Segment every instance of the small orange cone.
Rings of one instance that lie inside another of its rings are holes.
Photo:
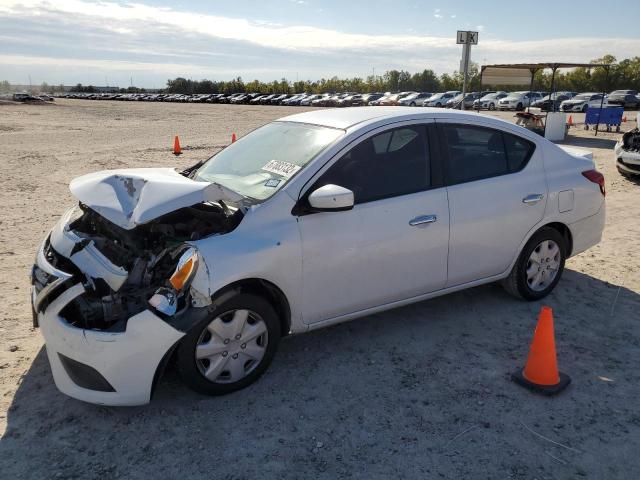
[[[180,143],[179,138],[176,134],[174,141],[173,155],[179,155],[182,153]]]
[[[530,350],[525,368],[512,374],[511,379],[521,385],[535,392],[550,396],[558,393],[568,386],[571,380],[568,376],[558,371],[554,334],[553,313],[550,307],[543,306],[540,312],[538,322],[531,345]]]
[[[574,125],[573,124],[572,115],[570,115],[568,120],[568,124],[570,127]]]
[[[234,143],[237,139],[236,133],[232,133],[231,142]]]
[[[627,122],[627,118],[626,115],[622,117],[622,122]]]

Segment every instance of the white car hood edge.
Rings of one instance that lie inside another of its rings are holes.
[[[149,222],[163,215],[182,208],[205,202],[212,202],[223,200],[238,202],[244,198],[231,190],[215,183],[195,181],[185,177],[171,168],[140,168],[131,169],[108,170],[87,174],[72,180],[70,184],[71,193],[82,203],[86,205],[114,224],[128,230]]]

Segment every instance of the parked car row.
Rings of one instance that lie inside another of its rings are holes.
[[[274,93],[270,94],[250,93],[216,94],[194,94],[132,93],[127,94],[109,93],[71,93],[59,95],[64,98],[73,98],[97,100],[145,101],[266,105],[306,106],[325,107],[378,106],[422,106],[442,108],[497,110],[521,110],[532,105],[546,111],[584,112],[590,107],[599,107],[602,102],[602,93],[580,93],[568,91],[562,91],[551,94],[538,91],[518,91],[514,92],[494,91],[470,92],[463,95],[460,91],[453,90],[439,93],[407,91],[396,93],[391,92],[361,93],[351,92],[312,94],[308,93],[288,94]],[[605,96],[604,105],[620,105],[626,108],[640,109],[640,97],[635,90],[617,90]]]
[[[15,93],[11,96],[13,101],[22,102],[50,102],[55,100],[52,96],[45,94],[34,95],[27,93]]]

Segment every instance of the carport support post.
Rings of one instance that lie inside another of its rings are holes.
[[[557,68],[555,67],[553,68],[552,69],[552,75],[550,88],[549,97],[550,107],[553,108],[553,112],[555,112],[555,101],[553,98],[553,93],[555,93],[554,86],[555,88],[554,84],[555,76]],[[543,137],[546,137],[546,133],[547,119],[549,111],[550,111],[548,106],[547,110],[547,114],[545,116],[545,121],[544,128]]]
[[[606,96],[606,91],[603,91],[601,101],[600,109],[598,117],[598,121],[596,125],[595,132],[595,136],[597,136],[598,132],[601,115],[603,107],[604,100],[605,94]],[[604,66],[606,72],[605,83],[605,88],[609,89],[608,88],[609,80],[609,67],[611,66],[607,65],[609,66]],[[586,124],[586,120],[585,118],[585,122]]]
[[[531,102],[532,93],[532,89],[534,81],[534,77],[537,70],[536,68],[532,68],[530,69],[531,75],[530,85],[529,94],[529,105],[527,108],[527,112],[531,113],[530,112]]]
[[[482,97],[483,78],[483,74],[485,69],[485,65],[481,67],[480,78],[480,94]],[[481,106],[479,100],[478,102],[477,113],[481,112],[480,111]]]

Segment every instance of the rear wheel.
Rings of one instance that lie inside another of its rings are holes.
[[[502,283],[507,292],[517,297],[532,301],[541,299],[548,295],[555,287],[561,278],[566,258],[566,247],[564,237],[555,229],[545,226],[532,236],[523,249],[509,276]]]
[[[191,329],[182,340],[177,349],[177,362],[181,377],[187,386],[198,392],[211,395],[221,395],[241,389],[256,381],[265,371],[274,357],[280,338],[280,328],[277,316],[272,306],[264,298],[250,294],[238,294],[224,302]]]

